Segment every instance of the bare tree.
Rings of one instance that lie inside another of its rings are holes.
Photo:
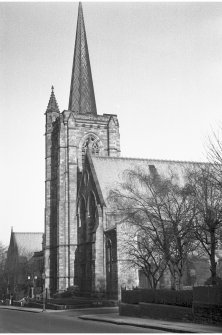
[[[209,139],[209,143],[207,149],[207,156],[210,162],[213,163],[214,166],[221,168],[222,162],[222,141],[220,137],[221,131],[221,130],[217,133],[214,131],[213,131],[211,136]]]
[[[4,243],[0,242],[0,295],[2,296],[6,294],[7,286],[7,280],[6,265],[5,267],[6,261],[6,256],[7,248],[2,244]]]
[[[31,252],[23,247],[18,247],[20,248],[15,247],[17,248],[9,248],[6,263],[6,269],[8,281],[8,288],[11,293],[19,294],[23,289],[27,290],[28,284],[28,276],[30,273],[30,266],[29,262],[32,256],[33,256],[33,252]]]
[[[215,167],[210,164],[200,165],[199,167],[188,172],[188,182],[193,195],[193,200],[195,203],[195,207],[196,215],[194,223],[194,231],[196,239],[200,242],[201,249],[209,258],[210,264],[212,286],[216,284],[216,272],[217,268],[216,255],[216,251],[220,243],[220,234],[222,227],[222,189],[218,180],[215,176]]]
[[[132,267],[140,269],[145,276],[148,280],[150,287],[156,289],[160,280],[162,277],[167,266],[165,259],[164,254],[159,250],[158,245],[155,245],[154,241],[150,235],[151,232],[144,226],[142,229],[140,225],[135,225],[135,221],[131,230],[128,224],[125,228],[121,233],[119,239],[121,247],[120,254],[122,259],[126,259],[125,266],[127,270]]]
[[[215,181],[222,189],[222,138],[221,140],[222,132],[222,127],[221,129],[220,127],[218,132],[214,131],[212,133],[208,140],[208,144],[206,148],[206,155],[209,162],[211,166],[212,176],[215,180]]]
[[[125,180],[119,187],[111,191],[109,198],[114,206],[114,210],[121,214],[122,218],[121,222],[126,222],[134,228],[139,238],[137,241],[137,248],[129,241],[129,254],[134,256],[130,259],[144,272],[148,279],[149,275],[156,280],[160,279],[166,266],[168,266],[173,279],[172,287],[176,289],[180,289],[182,284],[182,278],[186,261],[189,253],[195,248],[192,229],[194,218],[194,212],[189,187],[178,186],[176,177],[172,172],[169,178],[158,175],[156,171],[151,173],[147,170],[137,169],[125,171]],[[155,272],[159,275],[155,276]]]

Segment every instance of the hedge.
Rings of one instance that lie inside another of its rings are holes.
[[[181,306],[188,307],[192,307],[193,297],[193,290],[186,290],[176,291],[164,289],[155,290],[151,289],[136,289],[132,290],[122,290],[122,299],[121,299],[123,303],[133,304],[137,304],[140,302],[151,303],[171,305]]]

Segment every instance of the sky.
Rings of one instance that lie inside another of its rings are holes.
[[[83,8],[92,72],[98,114],[117,114],[120,124],[121,156],[130,157],[193,161],[205,161],[208,137],[221,127],[222,107],[222,3],[166,2],[83,2]],[[69,93],[78,7],[78,2],[0,2],[0,155],[1,159],[0,170],[1,182],[0,241],[7,245],[9,243],[11,227],[17,232],[44,232],[44,227],[45,134],[45,111],[48,103],[52,84],[61,111],[68,108]]]

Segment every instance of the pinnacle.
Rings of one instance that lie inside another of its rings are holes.
[[[76,112],[86,114],[97,114],[92,77],[89,57],[87,41],[84,20],[82,6],[81,1],[79,4],[77,25],[74,55],[72,73],[70,90],[69,105],[69,109]]]
[[[54,86],[52,85],[51,89],[51,93],[49,101],[47,108],[47,112],[48,110],[52,111],[56,111],[59,112],[59,108],[55,97],[54,90]]]

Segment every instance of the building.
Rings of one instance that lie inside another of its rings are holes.
[[[41,280],[44,266],[43,265],[43,239],[44,233],[28,232],[13,232],[13,229],[11,232],[10,242],[7,253],[6,266],[6,270],[8,281],[8,293],[12,293],[18,298],[27,295],[31,292],[31,287],[37,286],[41,286]]]
[[[53,87],[46,113],[46,185],[45,222],[46,244],[45,255],[46,285],[51,291],[64,290],[69,286],[74,284],[74,279],[77,275],[74,271],[75,254],[79,243],[78,238],[76,202],[77,202],[77,191],[81,178],[85,154],[88,148],[93,155],[99,155],[111,157],[118,157],[120,153],[119,128],[118,120],[116,115],[98,115],[97,112],[90,63],[86,35],[83,16],[82,6],[80,3],[79,8],[73,65],[69,102],[69,110],[65,110],[60,113],[53,89]]]
[[[98,291],[106,292],[109,296],[116,297],[122,285],[138,285],[138,273],[134,271],[126,272],[123,267],[124,260],[120,260],[118,236],[121,232],[121,227],[116,225],[115,217],[109,207],[107,200],[108,192],[121,178],[122,173],[128,168],[139,166],[158,169],[158,171],[167,174],[172,168],[182,180],[184,167],[194,163],[178,162],[143,159],[120,158],[120,142],[119,125],[117,115],[111,114],[97,114],[96,104],[82,7],[81,2],[79,5],[76,36],[74,53],[68,110],[60,112],[55,95],[53,86],[46,113],[46,131],[45,135],[46,145],[45,217],[45,287],[52,293],[65,290],[71,285],[79,285],[81,292],[90,293]]]

